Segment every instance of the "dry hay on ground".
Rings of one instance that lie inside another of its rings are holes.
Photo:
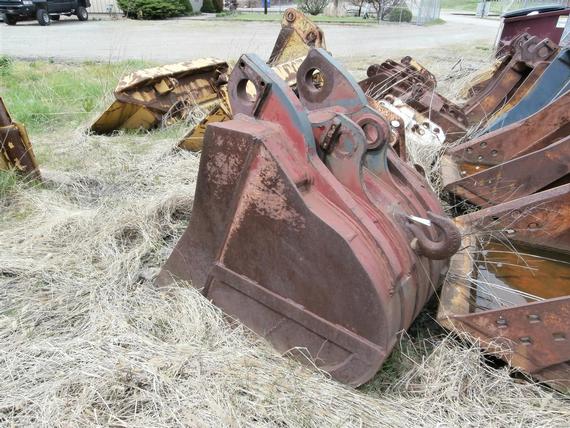
[[[374,381],[357,391],[330,380],[327,376],[276,354],[271,347],[238,324],[230,325],[221,313],[192,288],[183,285],[160,293],[151,282],[187,224],[191,209],[199,158],[194,154],[172,150],[182,131],[156,132],[140,136],[120,135],[112,138],[59,133],[58,139],[34,136],[34,144],[42,156],[46,185],[33,187],[21,184],[0,202],[0,426],[219,426],[382,426],[391,427],[430,426],[569,426],[570,417],[569,401],[555,392],[531,383],[514,380],[506,368],[496,369],[484,364],[478,348],[465,346],[450,337],[434,337],[422,340],[403,337],[401,351],[396,351]]]

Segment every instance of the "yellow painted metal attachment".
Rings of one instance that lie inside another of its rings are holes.
[[[302,13],[295,9],[292,8],[285,10],[282,21],[282,27],[269,59],[268,64],[272,66],[300,58],[304,58],[308,53],[311,48],[326,48],[323,31]]]
[[[225,61],[209,58],[197,60],[140,70],[126,76],[120,81],[115,91],[115,100],[109,108],[103,113],[91,127],[91,132],[99,134],[108,134],[120,129],[150,129],[163,122],[170,123],[186,118],[196,108],[204,107],[207,111],[214,108],[219,99],[220,88],[227,80],[228,65]]]
[[[7,110],[1,97],[0,98],[0,170],[14,170],[28,178],[37,179],[41,179],[37,162],[27,133],[25,127],[21,124],[13,122]]]
[[[302,13],[294,9],[287,9],[282,20],[282,27],[269,60],[268,64],[272,66],[273,71],[291,87],[296,85],[297,70],[312,47],[325,47],[324,36],[322,30],[312,22]],[[232,113],[227,97],[225,84],[218,93],[219,103],[212,105],[208,115],[186,134],[178,144],[180,148],[192,151],[202,151],[204,133],[208,124],[232,119]]]

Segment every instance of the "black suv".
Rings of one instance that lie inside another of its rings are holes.
[[[14,25],[18,22],[36,19],[40,25],[45,26],[50,24],[51,20],[58,21],[61,15],[71,16],[76,15],[80,21],[86,21],[88,18],[87,8],[90,7],[90,0],[0,0],[0,15],[3,15],[4,22],[9,25]]]

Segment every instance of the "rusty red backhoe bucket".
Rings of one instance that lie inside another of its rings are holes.
[[[234,119],[210,125],[206,131],[192,216],[189,226],[159,275],[158,283],[164,287],[175,279],[188,280],[215,304],[272,343],[279,352],[300,352],[340,381],[356,386],[372,379],[394,346],[399,332],[408,327],[436,289],[452,255],[459,247],[460,235],[421,176],[401,160],[389,146],[390,123],[367,105],[366,97],[355,81],[322,49],[312,49],[298,70],[297,83],[299,98],[271,68],[255,55],[243,55],[232,72],[228,86]]]

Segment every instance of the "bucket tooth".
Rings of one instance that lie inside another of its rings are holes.
[[[23,124],[13,122],[1,97],[0,98],[0,170],[13,170],[26,177],[32,179],[41,180],[39,168],[26,130]]]
[[[209,125],[206,130],[192,215],[189,226],[158,276],[158,284],[164,286],[176,280],[188,280],[216,305],[271,342],[278,351],[308,356],[314,363],[340,381],[356,386],[370,380],[382,365],[397,341],[398,332],[408,327],[434,291],[441,275],[447,270],[448,258],[458,249],[458,230],[444,217],[437,198],[416,171],[405,165],[389,146],[389,126],[384,118],[368,106],[367,99],[354,80],[322,49],[311,50],[299,69],[297,79],[300,99],[270,67],[254,55],[243,55],[233,70],[227,87],[234,119]],[[418,249],[431,246],[447,249],[442,254],[427,254]],[[420,218],[422,225],[409,226]],[[320,77],[312,81],[317,68]]]

